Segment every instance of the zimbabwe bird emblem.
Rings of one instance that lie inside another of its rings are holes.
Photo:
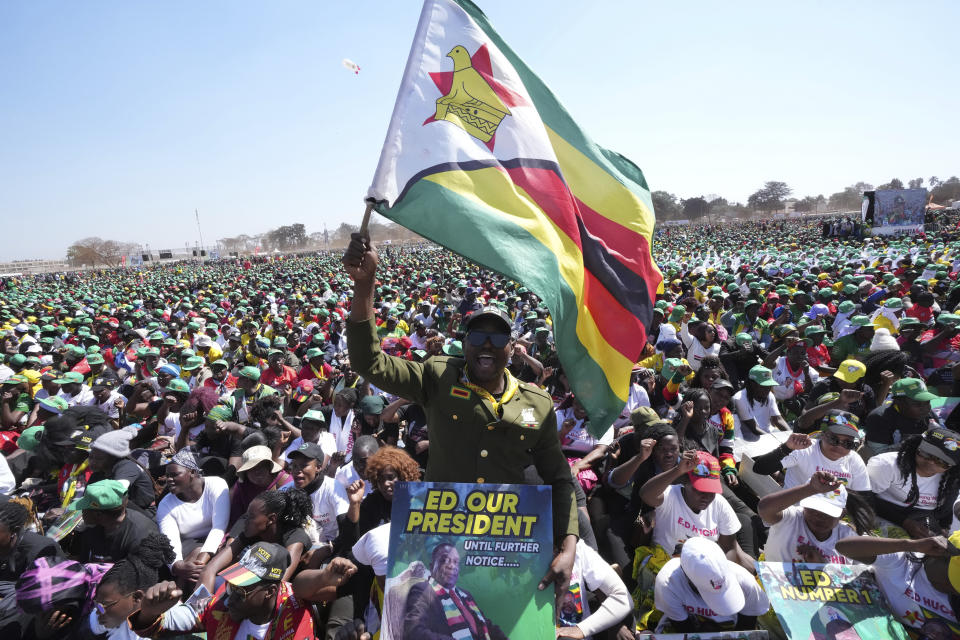
[[[472,57],[464,46],[458,44],[446,55],[453,60],[453,71],[429,73],[442,95],[436,100],[436,113],[425,120],[424,125],[438,121],[448,121],[484,143],[492,150],[496,132],[504,118],[511,115],[510,106],[527,104],[522,97],[493,78],[489,54],[486,45],[481,46]]]

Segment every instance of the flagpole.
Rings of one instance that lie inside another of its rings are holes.
[[[198,230],[200,240],[200,244],[198,256],[200,263],[204,262],[203,257],[203,242],[202,231],[200,225],[198,209],[195,209],[195,214]]]
[[[359,230],[360,235],[364,236],[368,236],[368,227],[372,211],[376,201],[372,198],[366,198],[366,207]]]

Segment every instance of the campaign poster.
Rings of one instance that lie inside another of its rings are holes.
[[[553,557],[552,499],[550,486],[408,482],[395,485],[381,631],[381,640],[414,640],[424,637],[426,631],[460,640],[479,638],[521,640],[555,640],[554,608],[555,596],[553,588],[537,591]]]
[[[849,565],[757,562],[758,573],[773,608],[787,638],[794,640],[870,640],[881,638],[888,640],[909,640],[905,628],[889,613],[881,591],[870,570],[870,565]]]
[[[927,201],[927,189],[903,189],[901,190],[879,190],[875,192],[875,196],[873,233],[886,235],[923,230],[925,209]]]

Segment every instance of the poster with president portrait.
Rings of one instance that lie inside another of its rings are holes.
[[[907,630],[890,614],[890,609],[869,564],[820,564],[757,562],[758,574],[786,638],[801,640],[908,640]]]
[[[555,594],[552,587],[540,592],[537,588],[553,557],[553,540],[551,487],[547,486],[410,482],[397,484],[394,490],[388,561],[380,637],[384,640],[417,640],[449,636],[457,640],[482,639],[554,640],[555,636],[554,615]]]

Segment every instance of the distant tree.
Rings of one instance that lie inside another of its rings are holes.
[[[869,191],[874,189],[873,185],[861,181],[854,184],[839,192],[832,194],[828,201],[828,208],[834,210],[843,211],[860,210],[864,191]]]
[[[718,196],[711,197],[708,196],[707,199],[712,210],[728,206],[728,202],[725,198]]]
[[[937,186],[930,191],[933,198],[934,202],[947,204],[955,201],[960,200],[960,178],[953,176],[945,181],[939,182]]]
[[[792,189],[784,182],[778,181],[768,181],[762,188],[752,194],[748,199],[748,206],[755,210],[768,213],[782,209],[784,199],[792,193]]]
[[[331,241],[334,246],[346,246],[350,241],[351,234],[359,230],[359,227],[355,225],[351,225],[347,223],[341,223],[337,230],[331,234]]]
[[[704,197],[698,197],[690,198],[682,200],[682,213],[684,218],[691,219],[698,219],[707,215],[710,211],[710,205]]]
[[[655,217],[660,220],[665,220],[680,218],[681,209],[676,196],[665,191],[655,191],[651,193],[651,198],[653,202]]]
[[[809,212],[815,210],[818,204],[818,197],[808,196],[798,201],[794,204],[794,211],[799,212]],[[822,199],[824,196],[818,196]]]
[[[924,180],[923,178],[916,178],[908,181],[908,188],[913,189],[922,188]]]
[[[889,182],[881,185],[876,188],[878,189],[887,190],[902,189],[904,188],[903,183],[900,179],[894,178]]]
[[[111,267],[120,265],[122,257],[131,253],[137,248],[136,244],[103,239],[98,237],[89,237],[78,241],[68,247],[66,258],[70,266],[106,266]]]
[[[931,190],[935,189],[935,188],[941,184],[941,181],[936,176],[932,176],[928,179],[928,183]]]

